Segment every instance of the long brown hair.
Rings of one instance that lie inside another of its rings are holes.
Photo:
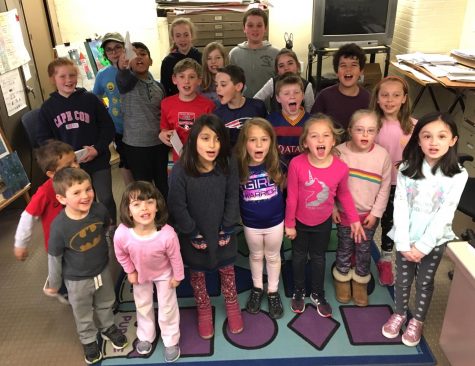
[[[281,170],[275,132],[271,124],[267,120],[257,117],[246,122],[243,126],[238,137],[235,149],[238,162],[239,175],[241,184],[246,183],[249,178],[249,168],[250,158],[246,147],[249,135],[250,128],[254,126],[261,128],[270,138],[270,145],[268,153],[265,158],[264,163],[265,161],[266,170],[269,176],[277,185],[281,185],[284,180],[284,176]]]
[[[213,85],[215,81],[214,76],[209,70],[207,64],[207,60],[210,53],[215,50],[218,50],[221,54],[223,58],[223,67],[229,64],[228,56],[224,47],[221,43],[217,42],[211,42],[204,48],[202,58],[203,77],[202,80],[202,89],[207,92]]]
[[[402,105],[398,113],[398,120],[400,124],[402,130],[405,135],[409,135],[412,131],[414,126],[410,115],[411,109],[410,99],[408,94],[409,90],[408,83],[404,79],[397,76],[387,76],[380,81],[375,87],[372,92],[372,96],[369,108],[373,110],[377,113],[378,119],[378,128],[380,129],[382,126],[382,118],[384,117],[384,113],[380,106],[378,102],[378,97],[381,87],[384,83],[392,81],[399,82],[402,86],[403,92],[406,97],[406,101]]]

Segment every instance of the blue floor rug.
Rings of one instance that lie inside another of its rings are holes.
[[[424,338],[417,347],[406,347],[401,342],[400,336],[390,340],[381,336],[381,327],[392,312],[393,302],[390,289],[381,286],[373,279],[378,276],[375,262],[379,252],[374,247],[371,268],[373,276],[369,299],[370,306],[363,308],[351,304],[341,305],[336,301],[330,271],[335,258],[335,238],[334,234],[326,260],[327,269],[325,282],[326,296],[333,309],[333,318],[322,318],[308,299],[305,311],[298,315],[290,311],[290,298],[285,295],[291,293],[291,279],[289,242],[284,244],[286,260],[283,265],[279,291],[284,305],[284,317],[276,321],[268,316],[267,300],[264,296],[261,313],[253,315],[243,311],[244,331],[240,334],[232,334],[227,331],[227,323],[223,299],[220,295],[218,274],[207,275],[208,290],[212,297],[215,334],[211,340],[203,340],[198,336],[195,305],[188,279],[189,272],[177,291],[180,307],[181,357],[176,363],[189,365],[230,366],[330,365],[435,365],[435,360]],[[129,346],[121,351],[114,350],[107,341],[103,346],[104,359],[101,365],[164,365],[163,346],[157,329],[157,337],[152,353],[146,357],[138,354],[134,348],[136,341],[136,324],[135,309],[130,285],[124,277],[118,285],[119,310],[116,314],[116,323],[129,339]],[[237,283],[240,305],[244,308],[252,283],[248,262],[248,253],[241,235],[240,254],[236,266]]]

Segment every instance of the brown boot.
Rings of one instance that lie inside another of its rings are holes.
[[[363,307],[367,306],[368,304],[367,284],[370,281],[371,275],[369,274],[365,276],[360,276],[353,272],[352,277],[351,286],[352,284],[352,291],[353,301],[355,305]]]
[[[333,281],[335,289],[335,296],[337,301],[344,304],[348,303],[351,299],[351,287],[350,282],[352,278],[352,270],[347,274],[343,274],[338,271],[336,267],[334,267],[332,272],[333,276]]]

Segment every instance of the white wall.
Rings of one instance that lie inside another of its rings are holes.
[[[475,50],[475,0],[467,0],[467,4],[465,14],[465,18],[464,20],[462,34],[460,42],[460,49],[470,49]]]
[[[304,61],[304,69],[307,65],[308,51],[308,45],[311,41],[312,14],[313,6],[313,1],[309,0],[272,0],[273,7],[269,8],[269,40],[273,46],[279,49],[285,47],[284,36],[285,32],[293,34],[293,41],[294,45],[293,49],[296,53],[300,61]]]
[[[97,35],[101,36],[108,32],[119,32],[125,36],[126,31],[129,31],[132,42],[137,41],[143,42],[150,50],[154,62],[151,68],[152,73],[157,79],[160,74],[160,62],[163,57],[159,48],[159,35],[155,0],[141,0],[137,1],[123,0],[54,0],[55,8],[62,42],[70,42],[83,41],[88,38],[94,39]]]

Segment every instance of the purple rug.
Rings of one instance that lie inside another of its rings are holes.
[[[319,350],[323,349],[332,337],[341,324],[329,316],[329,318],[325,318],[318,315],[316,307],[311,304],[307,304],[304,312],[295,316],[288,324],[288,327],[297,334],[304,340],[310,344],[315,348]]]
[[[341,305],[340,310],[349,339],[350,343],[353,345],[380,345],[401,344],[401,335],[393,339],[388,339],[382,335],[382,327],[391,315],[393,313],[391,307],[388,305],[369,305],[366,307],[360,307],[352,305]]]
[[[244,323],[244,330],[238,334],[234,334],[230,332],[227,326],[228,322],[226,319],[223,325],[223,333],[228,342],[236,347],[249,350],[254,349],[264,348],[274,340],[278,332],[277,322],[269,316],[267,312],[261,310],[258,314],[251,314],[243,310],[242,315]]]
[[[197,312],[196,307],[184,307],[180,309],[180,341],[181,357],[208,357],[213,355],[214,351],[214,337],[207,340],[203,339],[199,336],[198,329]],[[213,311],[213,324],[215,324],[215,309],[213,305],[212,309]]]

